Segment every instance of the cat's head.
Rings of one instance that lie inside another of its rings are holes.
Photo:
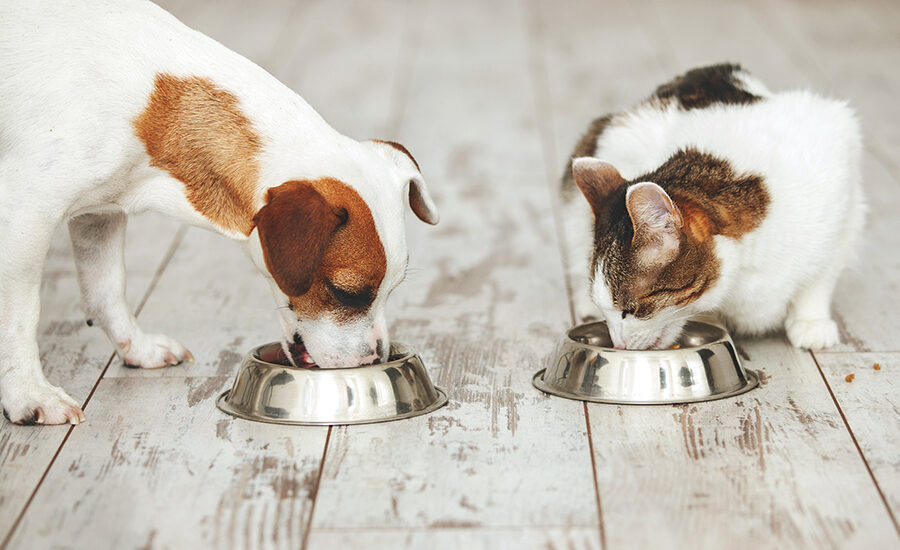
[[[688,198],[672,196],[654,182],[640,180],[628,183],[612,164],[593,158],[578,158],[573,161],[573,175],[576,183],[588,201],[594,213],[594,249],[591,264],[591,297],[606,319],[614,345],[619,348],[638,349],[666,348],[674,344],[688,318],[703,309],[703,296],[716,282],[719,264],[709,233],[696,225],[698,205]]]

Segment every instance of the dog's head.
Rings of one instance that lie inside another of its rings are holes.
[[[389,341],[386,328],[385,305],[388,295],[404,278],[408,262],[404,225],[406,196],[416,217],[430,224],[438,223],[438,214],[413,157],[400,144],[372,141],[363,143],[341,171],[342,176],[290,181],[269,189],[265,204],[256,215],[255,220],[262,259],[257,261],[271,276],[283,328],[283,347],[286,354],[298,366],[314,364],[326,368],[349,367],[385,361],[389,352]]]

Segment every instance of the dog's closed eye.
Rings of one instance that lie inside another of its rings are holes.
[[[338,286],[330,280],[326,280],[325,283],[329,291],[332,295],[341,305],[351,309],[361,309],[366,307],[371,304],[375,296],[375,290],[370,286],[365,286],[361,288],[347,288]]]

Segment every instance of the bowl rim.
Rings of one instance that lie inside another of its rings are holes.
[[[387,417],[341,421],[313,421],[282,419],[274,418],[259,414],[247,413],[242,410],[232,407],[228,401],[228,397],[233,388],[226,390],[216,399],[216,405],[219,410],[236,418],[256,422],[274,424],[298,426],[333,426],[356,425],[384,423],[426,415],[436,411],[448,404],[449,398],[446,392],[437,386],[433,386],[438,398],[426,408],[418,410]],[[348,369],[327,369],[331,370],[350,370]]]
[[[631,354],[649,354],[656,355],[666,353],[676,353],[694,351],[726,342],[733,342],[727,330],[721,326],[705,321],[690,319],[686,324],[692,323],[709,326],[721,331],[722,337],[700,345],[675,348],[638,350],[636,349],[618,349],[614,347],[602,346],[587,343],[572,337],[572,332],[590,325],[599,324],[607,326],[606,320],[599,320],[580,323],[566,330],[565,335],[566,342],[585,348],[606,353]]]
[[[601,398],[569,392],[547,383],[543,378],[546,371],[545,367],[532,376],[532,385],[543,393],[572,400],[596,403],[622,405],[638,405],[647,406],[688,404],[714,401],[737,396],[748,392],[756,388],[760,381],[757,372],[749,369],[742,369],[748,382],[740,388],[726,392],[699,397],[682,399],[646,401],[642,400],[626,400],[610,398]]]
[[[399,350],[399,357],[382,363],[363,365],[352,367],[329,368],[316,366],[312,367],[300,367],[289,364],[274,363],[266,361],[260,358],[258,352],[264,347],[282,344],[278,341],[274,341],[252,347],[245,357],[244,363],[249,362],[256,365],[300,371],[313,373],[318,372],[351,372],[365,369],[384,368],[406,363],[415,358],[419,358],[419,355],[412,347],[402,343],[394,342],[389,343],[391,351]]]

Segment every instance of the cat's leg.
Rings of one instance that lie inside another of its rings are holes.
[[[789,306],[785,324],[786,333],[792,344],[797,347],[809,349],[820,349],[830,347],[839,343],[840,339],[838,327],[831,317],[830,308],[832,296],[842,265],[838,263],[838,267],[829,266],[813,281],[802,288],[796,293]]]
[[[593,248],[593,237],[592,233],[593,219],[587,202],[578,197],[567,202],[563,202],[562,208],[563,216],[563,228],[565,244],[565,253],[567,257],[567,275],[572,294],[573,306],[576,322],[581,322],[600,319],[601,315],[599,310],[592,300],[590,294],[590,265]]]
[[[789,307],[785,325],[787,335],[794,346],[811,349],[820,349],[830,347],[840,342],[839,329],[831,317],[831,303],[835,287],[840,274],[855,256],[857,246],[862,234],[865,218],[866,207],[863,200],[859,182],[859,174],[857,170],[853,176],[853,181],[846,198],[850,208],[846,222],[840,234],[840,240],[834,248],[819,276],[809,284],[797,292]]]
[[[158,368],[176,364],[194,357],[178,342],[164,335],[143,333],[127,303],[125,293],[124,241],[127,216],[123,213],[107,213],[82,215],[69,220],[69,229],[79,281],[82,290],[84,310],[88,324],[100,326],[115,345],[119,355],[128,366],[148,368]]]
[[[20,424],[77,424],[85,419],[80,406],[60,388],[51,385],[43,374],[37,341],[37,333],[40,310],[40,293],[43,265],[53,231],[58,219],[47,213],[30,210],[25,203],[18,205],[18,211],[4,212],[0,224],[0,325],[0,401],[4,414],[10,421]]]

